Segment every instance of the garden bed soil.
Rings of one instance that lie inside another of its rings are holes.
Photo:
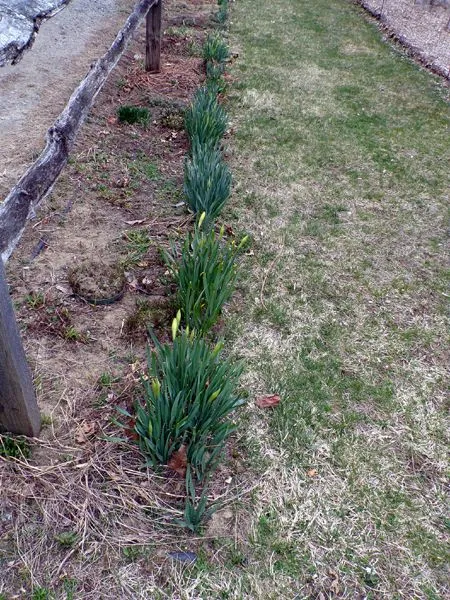
[[[143,70],[144,26],[100,93],[75,146],[68,165],[36,219],[29,224],[19,246],[8,263],[8,277],[27,354],[32,369],[44,426],[40,439],[33,442],[31,462],[0,462],[0,551],[9,557],[2,569],[2,592],[28,594],[37,585],[59,590],[66,579],[77,580],[77,593],[86,599],[127,597],[128,562],[123,549],[158,546],[158,551],[136,563],[133,578],[145,577],[150,597],[162,579],[171,577],[166,553],[188,543],[193,550],[199,544],[166,525],[178,514],[179,498],[184,492],[184,481],[173,473],[168,477],[148,473],[135,446],[124,448],[104,440],[104,435],[124,435],[113,421],[118,415],[117,408],[131,409],[140,392],[139,378],[145,368],[146,330],[151,325],[161,341],[168,341],[169,324],[173,316],[172,289],[159,249],[169,245],[169,239],[183,236],[192,219],[179,204],[182,197],[183,163],[188,147],[187,137],[172,114],[178,115],[202,81],[204,68],[198,50],[206,34],[204,27],[179,27],[164,35],[161,73],[150,75]],[[113,304],[96,306],[84,301],[72,275],[79,264],[94,264],[88,286],[91,292],[96,269],[101,280],[101,260],[121,267],[124,297]],[[204,23],[213,9],[209,2],[188,5],[165,2],[165,20],[190,13],[196,22]],[[241,469],[237,451],[219,472],[210,492],[213,497],[235,486],[235,474]],[[151,114],[148,126],[118,123],[117,110],[122,104],[147,107]],[[61,543],[61,534],[73,532],[71,549]]]

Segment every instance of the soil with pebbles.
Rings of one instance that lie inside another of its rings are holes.
[[[387,28],[401,43],[409,48],[415,57],[428,67],[445,77],[450,79],[450,0],[408,0],[359,0],[361,5],[379,18]]]

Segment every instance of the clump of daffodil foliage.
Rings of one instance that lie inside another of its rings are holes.
[[[154,468],[167,464],[173,455],[183,446],[191,471],[198,481],[202,481],[215,467],[225,444],[235,426],[229,417],[243,401],[236,392],[242,367],[221,356],[223,345],[220,341],[213,348],[190,328],[180,329],[181,315],[179,310],[172,324],[172,344],[162,344],[153,336],[154,350],[147,355],[147,371],[143,379],[144,401],[137,404],[134,429],[140,449]]]
[[[239,252],[245,245],[248,239],[246,235],[237,245],[234,240],[230,242],[224,238],[224,226],[217,236],[213,229],[204,231],[202,227],[206,214],[202,213],[193,233],[189,233],[182,246],[178,249],[173,243],[171,252],[165,254],[166,262],[177,286],[176,299],[177,305],[181,310],[183,323],[199,335],[206,335],[216,323],[221,315],[223,306],[231,297],[234,290],[237,274],[237,268],[236,259]]]

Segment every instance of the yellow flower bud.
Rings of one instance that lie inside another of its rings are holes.
[[[214,401],[218,396],[219,395],[221,390],[220,389],[216,391],[210,396],[210,402]]]
[[[177,334],[178,326],[178,322],[176,318],[174,318],[172,322],[172,339],[175,340]]]
[[[242,248],[248,240],[248,235],[247,235],[243,237],[238,247],[238,249]]]
[[[154,396],[159,396],[161,385],[160,387],[160,383],[157,378],[153,379],[151,385]]]
[[[204,210],[200,216],[198,223],[198,228],[200,229],[206,216],[206,212]]]
[[[223,342],[218,342],[215,346],[212,353],[213,356],[216,357],[222,349],[223,347]]]

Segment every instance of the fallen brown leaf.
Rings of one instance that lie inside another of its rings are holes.
[[[97,422],[90,422],[84,421],[80,426],[77,431],[75,437],[76,442],[81,444],[86,442],[90,436],[96,433],[97,429]]]
[[[135,430],[136,420],[133,416],[128,419],[128,436],[131,440],[135,441],[139,440],[139,436],[137,432]]]
[[[256,399],[256,405],[260,408],[266,408],[273,407],[277,406],[280,402],[280,400],[281,400],[279,395],[269,395],[265,396],[261,396]]]
[[[316,469],[311,469],[307,471],[307,476],[313,478],[311,477],[315,477],[318,473]]]
[[[187,467],[187,461],[186,446],[182,445],[178,450],[173,453],[167,464],[169,468],[183,477],[185,476]]]

